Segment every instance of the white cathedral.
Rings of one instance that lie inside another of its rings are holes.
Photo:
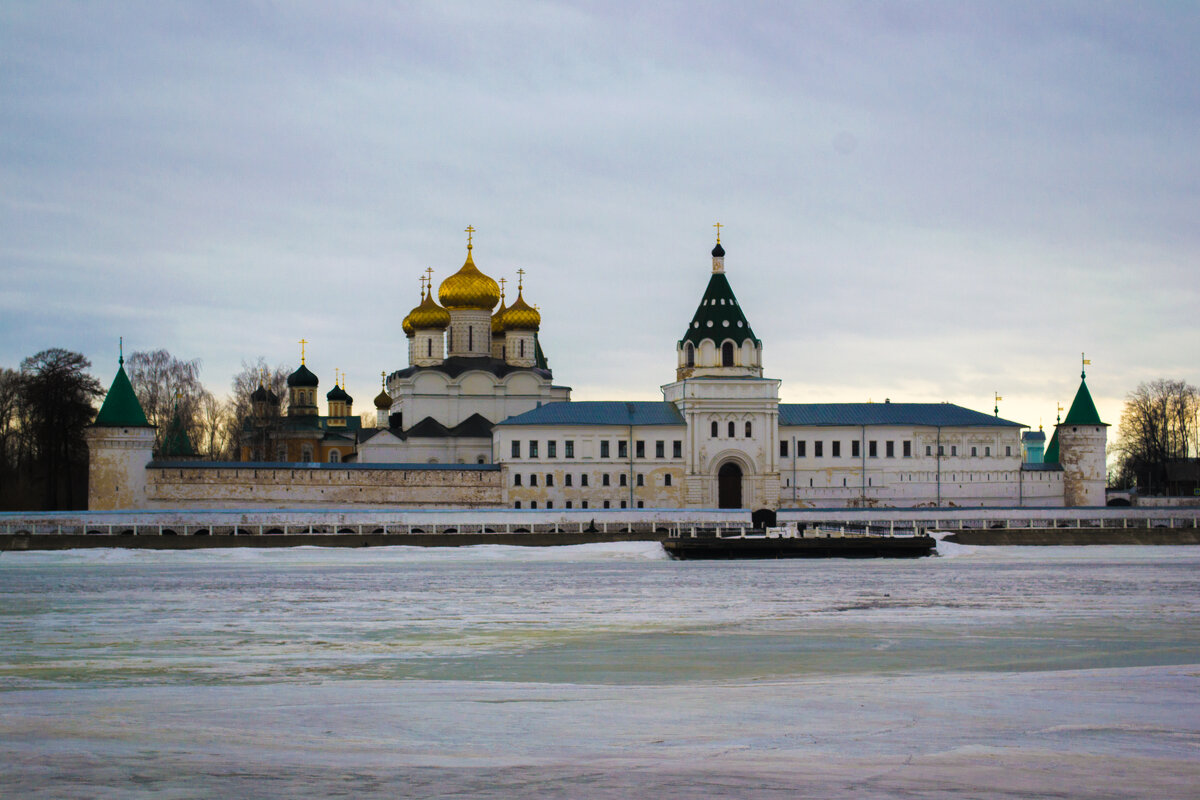
[[[706,290],[676,347],[675,379],[661,387],[661,402],[571,402],[569,387],[555,385],[539,340],[540,314],[525,301],[523,280],[511,305],[505,303],[500,285],[476,267],[469,238],[464,266],[440,284],[435,302],[431,285],[402,323],[408,342],[408,367],[391,372],[377,401],[378,428],[363,430],[352,463],[498,465],[502,472],[499,505],[525,509],[740,508],[1105,505],[1105,431],[1083,380],[1067,418],[1059,424],[1043,457],[1027,445],[1041,434],[1021,436],[1024,425],[947,403],[780,404],[778,380],[763,376],[763,342],[756,337],[726,277],[724,251],[718,236]]]

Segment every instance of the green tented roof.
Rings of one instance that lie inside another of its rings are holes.
[[[1099,416],[1086,384],[1086,380],[1082,378],[1078,391],[1062,424],[1079,425],[1104,425]]]
[[[93,425],[97,427],[151,427],[140,404],[124,369],[123,360]]]
[[[698,347],[704,339],[710,339],[719,345],[724,339],[731,339],[739,344],[748,339],[757,341],[724,273],[719,272],[712,274],[702,300],[684,336],[681,341],[689,342]]]
[[[1057,436],[1057,430],[1055,430],[1051,437],[1049,442],[1044,452],[1043,458],[1043,462],[1049,464],[1055,464],[1059,463],[1059,448]]]
[[[167,458],[194,457],[196,453],[188,435],[177,406],[173,416],[167,427],[161,448],[160,457]]]

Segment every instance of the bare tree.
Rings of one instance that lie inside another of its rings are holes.
[[[200,410],[208,393],[199,380],[201,360],[182,361],[164,349],[160,350],[135,352],[126,360],[126,371],[149,422],[157,428],[155,450],[159,449],[177,407],[189,439],[195,444],[203,435]]]
[[[242,361],[242,370],[233,377],[231,384],[232,396],[227,405],[225,416],[227,426],[226,445],[226,458],[230,460],[240,460],[242,442],[245,437],[253,433],[263,440],[257,445],[264,458],[270,458],[266,444],[274,428],[271,420],[265,420],[251,431],[250,421],[253,416],[251,396],[260,384],[275,395],[280,404],[270,409],[270,414],[281,414],[285,412],[288,398],[287,377],[293,370],[285,366],[270,366],[261,355],[255,362]]]
[[[1181,380],[1159,379],[1141,384],[1127,396],[1118,429],[1118,440],[1112,450],[1118,455],[1114,472],[1118,485],[1137,486],[1146,493],[1163,493],[1167,488],[1167,464],[1194,455],[1196,444],[1197,419],[1200,414],[1200,389]]]

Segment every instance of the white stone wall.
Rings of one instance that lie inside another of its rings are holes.
[[[90,427],[85,432],[89,453],[88,509],[93,510],[136,509],[145,507],[147,494],[146,473],[145,467],[151,460],[155,434],[154,427],[115,428],[107,427]]]
[[[357,464],[417,464],[426,463],[449,464],[492,464],[492,440],[488,438],[455,437],[451,438],[431,438],[417,437],[401,440],[387,431],[382,431],[358,446]]]
[[[1061,464],[1063,468],[1064,501],[1067,506],[1105,506],[1106,464],[1105,458],[1107,427],[1102,425],[1073,425],[1059,424],[1057,428]]]
[[[451,321],[448,331],[447,350],[450,356],[475,357],[488,357],[491,352],[491,314],[490,310],[470,309],[449,309]]]
[[[393,399],[393,411],[402,410],[404,427],[408,428],[427,417],[431,417],[447,427],[454,427],[476,413],[494,423],[533,409],[541,404],[570,400],[570,388],[554,385],[547,379],[531,371],[512,372],[500,378],[487,371],[473,370],[454,377],[435,370],[426,370],[409,377],[388,379],[388,391]]]

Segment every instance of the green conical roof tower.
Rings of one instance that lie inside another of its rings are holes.
[[[1086,384],[1086,372],[1081,374],[1081,382],[1076,395],[1062,424],[1079,425],[1105,425],[1100,419],[1099,415]]]
[[[166,429],[161,448],[161,456],[167,458],[191,458],[197,455],[187,433],[179,408],[177,399],[172,418]]]
[[[123,366],[123,347],[119,360],[119,368],[117,373],[93,424],[96,427],[151,427],[139,402]]]
[[[1050,439],[1043,456],[1043,463],[1051,464],[1055,464],[1059,463],[1059,447],[1057,433],[1056,429]]]

